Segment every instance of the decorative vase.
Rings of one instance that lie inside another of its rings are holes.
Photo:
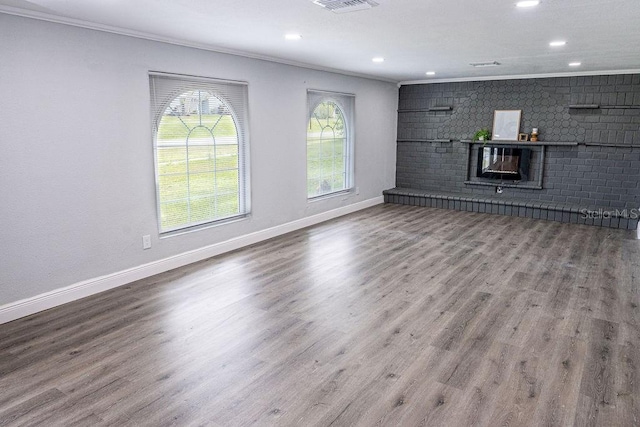
[[[532,131],[530,140],[533,142],[537,142],[538,140],[538,128],[533,128]]]

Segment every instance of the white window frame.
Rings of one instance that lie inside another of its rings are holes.
[[[248,83],[244,82],[151,71],[149,75],[151,98],[152,131],[156,196],[157,225],[160,236],[165,236],[236,221],[250,215],[250,182],[248,101]],[[205,90],[212,93],[223,102],[225,106],[229,109],[235,123],[238,139],[239,210],[237,214],[205,221],[195,222],[165,229],[162,226],[158,156],[158,143],[157,139],[160,122],[167,107],[175,98],[188,91],[198,89]]]
[[[353,94],[311,89],[307,89],[307,120],[306,124],[307,132],[305,139],[305,190],[307,187],[309,178],[308,151],[308,127],[314,112],[317,107],[324,102],[332,102],[338,106],[344,118],[345,125],[346,143],[345,151],[346,155],[345,162],[345,173],[344,188],[313,196],[309,196],[308,190],[306,190],[307,201],[313,201],[341,194],[347,193],[352,191],[355,185],[354,161],[355,147],[355,95]]]

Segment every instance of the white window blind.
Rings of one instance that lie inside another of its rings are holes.
[[[307,195],[309,199],[343,191],[353,188],[353,122],[355,97],[352,95],[321,91],[309,90],[307,94],[308,104],[307,149]]]
[[[154,147],[159,229],[163,233],[244,216],[249,213],[248,178],[247,85],[243,83],[160,73],[150,73],[153,148]]]

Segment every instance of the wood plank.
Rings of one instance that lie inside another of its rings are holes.
[[[579,425],[612,425],[615,421],[615,414],[614,410],[616,391],[615,381],[616,375],[616,364],[619,348],[617,343],[618,331],[618,325],[604,320],[592,318],[585,364],[580,387],[580,397],[575,417],[575,423]]]
[[[626,231],[503,216],[396,205],[381,205],[150,278],[0,326],[0,426],[61,425],[123,426],[150,425],[220,426],[233,425],[519,425],[636,426],[640,417],[640,241]]]
[[[584,368],[585,360],[586,346],[584,342],[576,338],[570,337],[559,337],[560,341],[552,359],[551,359],[543,379],[544,383],[541,392],[540,403],[536,409],[532,422],[533,425],[557,426],[564,426],[572,424],[579,398],[580,380]]]
[[[503,397],[502,391],[506,386],[509,377],[512,373],[512,369],[519,351],[517,347],[495,341],[486,355],[479,364],[475,378],[470,386],[469,391],[461,395],[461,400],[456,406],[455,414],[451,414],[450,425],[485,426],[492,425],[490,421],[494,407],[500,404],[499,400]]]
[[[475,327],[470,331],[460,347],[443,367],[437,377],[438,382],[460,389],[465,390],[478,372],[477,367],[478,363],[485,358],[495,338],[508,319],[513,315],[517,306],[516,302],[521,293],[517,291],[511,291],[492,301],[485,314],[480,317]]]
[[[3,409],[0,413],[0,426],[17,425],[21,423],[27,423],[31,424],[34,419],[39,415],[49,410],[56,405],[60,406],[61,403],[65,397],[64,393],[57,389],[51,389],[38,394],[32,398],[25,401],[17,405]]]
[[[543,370],[540,359],[525,352],[524,351],[512,366],[512,371],[508,381],[501,393],[504,400],[497,405],[490,418],[489,425],[512,426],[529,426],[533,415],[539,400],[543,383],[540,378]]]
[[[449,321],[440,335],[434,340],[433,345],[440,348],[447,350],[457,349],[471,329],[479,320],[481,314],[489,305],[492,295],[484,292],[477,292],[470,301],[465,304],[453,318]]]

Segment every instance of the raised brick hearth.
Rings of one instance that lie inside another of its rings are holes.
[[[635,230],[638,226],[638,216],[622,215],[622,211],[598,209],[594,210],[586,209],[589,214],[585,215],[584,208],[552,203],[511,199],[479,197],[450,193],[439,193],[416,189],[394,188],[383,192],[385,203],[390,203],[474,212],[524,217],[562,222]]]

